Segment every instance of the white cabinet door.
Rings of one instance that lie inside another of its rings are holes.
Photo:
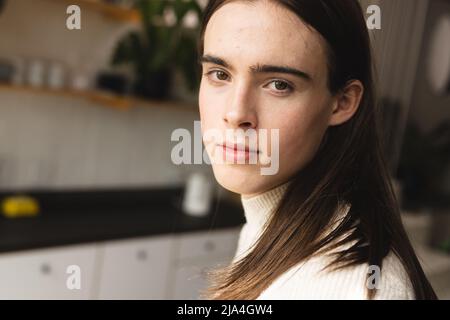
[[[48,249],[27,251],[15,253],[5,253],[0,255],[0,299],[88,299],[92,297],[92,289],[96,251],[95,245],[88,245],[84,246],[70,246],[54,249]],[[67,273],[68,267],[73,265],[77,266],[70,273]],[[79,289],[75,288],[78,281],[80,285]]]
[[[207,273],[209,270],[224,266],[230,263],[234,255],[236,249],[240,228],[235,228],[220,231],[196,233],[181,236],[177,237],[178,256],[175,262],[176,267],[172,294],[170,298],[177,299],[199,299],[201,294],[208,285]]]
[[[176,238],[176,245],[178,248],[178,255],[177,260],[182,261],[197,260],[206,257],[221,255],[228,255],[235,252],[237,245],[240,229],[241,228],[233,228],[217,231],[199,232],[181,235]]]
[[[170,260],[172,248],[172,241],[171,237],[153,237],[133,240],[106,242],[102,250],[102,265],[100,271],[100,276],[99,299],[165,299],[167,296],[167,285],[169,274]]]
[[[226,266],[231,260],[231,255],[224,256],[209,257],[205,259],[199,260],[195,262],[186,263],[179,265],[175,272],[175,287],[172,298],[178,300],[186,300],[201,299],[201,295],[208,285],[207,272],[220,266]]]

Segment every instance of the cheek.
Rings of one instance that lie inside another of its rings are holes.
[[[207,100],[205,87],[203,79],[200,84],[199,92],[198,96],[199,102],[199,106],[200,116],[204,116],[203,115],[205,112],[205,104]]]
[[[295,113],[290,114],[280,126],[280,161],[287,167],[298,166],[305,165],[315,154],[320,144],[324,134],[328,126],[328,110],[326,107],[320,108],[320,107],[315,110],[322,110],[319,112],[302,112],[301,110]]]
[[[211,113],[207,111],[212,109],[207,106],[211,104],[210,103],[208,97],[207,92],[203,83],[201,83],[199,93],[199,107],[200,119],[202,127],[202,131],[203,130],[210,127],[211,125]]]
[[[199,108],[200,118],[202,126],[202,130],[203,129],[215,128],[215,124],[218,120],[218,112],[220,107],[217,103],[217,97],[209,91],[203,80],[201,81],[199,92]]]

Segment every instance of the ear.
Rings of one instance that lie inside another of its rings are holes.
[[[334,126],[342,124],[351,119],[358,109],[364,92],[364,87],[362,83],[358,80],[352,80],[347,83],[345,87],[336,94],[335,100],[333,104],[333,110],[329,122],[329,126]]]

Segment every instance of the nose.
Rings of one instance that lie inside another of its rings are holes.
[[[257,126],[257,116],[254,104],[254,100],[252,96],[250,88],[244,85],[239,88],[238,87],[234,90],[233,95],[230,102],[227,107],[224,114],[223,119],[227,127],[232,128],[251,129],[249,128],[255,129]]]

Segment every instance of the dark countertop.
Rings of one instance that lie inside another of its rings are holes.
[[[180,233],[237,227],[243,224],[245,220],[242,207],[231,202],[214,200],[211,211],[206,217],[192,217],[185,214],[180,210],[183,191],[180,187],[169,189],[147,189],[98,191],[58,192],[35,191],[25,193],[38,199],[41,209],[40,215],[34,217],[9,219],[0,214],[0,252],[6,252],[85,243],[137,237]],[[1,192],[0,199],[13,193]]]

